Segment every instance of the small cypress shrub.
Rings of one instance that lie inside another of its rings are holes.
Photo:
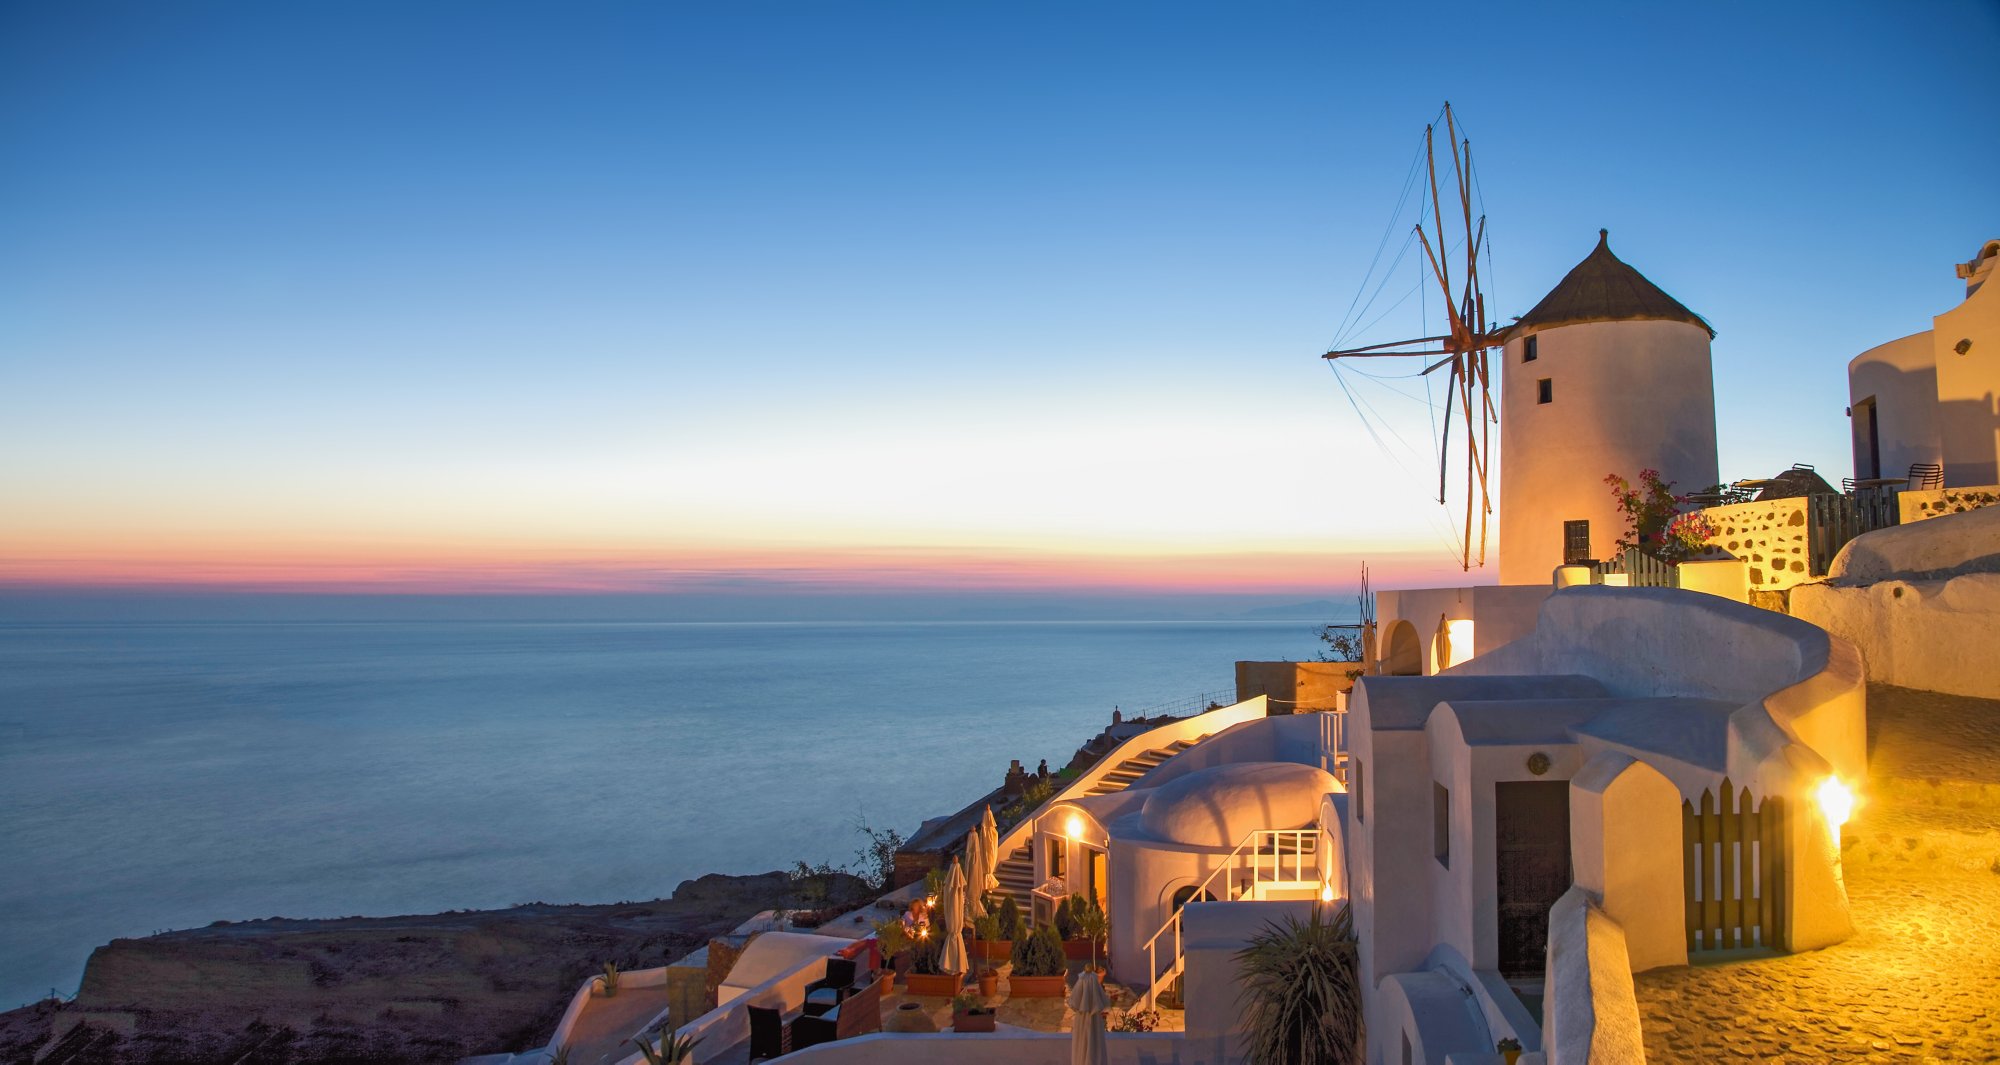
[[[1012,950],[1013,975],[1030,977],[1064,975],[1066,967],[1061,938],[1053,925],[1043,925],[1025,937],[1015,941]]]

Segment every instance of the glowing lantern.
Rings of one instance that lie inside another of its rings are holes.
[[[1334,891],[1329,884],[1323,886],[1320,895],[1320,900],[1324,903],[1329,903],[1333,901],[1335,897]]]
[[[1855,802],[1852,792],[1835,777],[1829,776],[1816,789],[1815,796],[1830,829],[1838,839],[1840,827],[1850,818]]]
[[[1079,815],[1073,813],[1068,816],[1065,825],[1066,834],[1071,841],[1082,842],[1085,824]]]

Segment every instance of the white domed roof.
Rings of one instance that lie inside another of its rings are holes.
[[[1334,776],[1314,766],[1285,762],[1248,762],[1217,766],[1195,771],[1159,787],[1146,798],[1141,810],[1140,828],[1158,840],[1195,846],[1232,849],[1255,830],[1299,828],[1316,823],[1322,796],[1342,789]]]

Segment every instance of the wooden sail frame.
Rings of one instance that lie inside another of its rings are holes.
[[[1478,252],[1485,239],[1486,216],[1482,213],[1475,222],[1472,212],[1470,141],[1459,136],[1451,104],[1445,102],[1443,116],[1461,210],[1457,214],[1465,235],[1463,285],[1454,291],[1448,252],[1435,149],[1435,122],[1425,127],[1425,153],[1431,205],[1431,230],[1427,232],[1421,214],[1414,228],[1432,275],[1443,294],[1449,329],[1444,334],[1327,351],[1322,359],[1420,356],[1437,359],[1422,370],[1424,376],[1447,365],[1451,367],[1439,454],[1439,503],[1445,503],[1453,408],[1457,408],[1465,426],[1466,478],[1464,534],[1461,540],[1461,567],[1468,571],[1474,566],[1473,530],[1476,513],[1478,530],[1477,565],[1484,566],[1492,505],[1488,484],[1491,450],[1491,427],[1499,421],[1492,396],[1488,350],[1500,346],[1500,334],[1487,323],[1478,269]]]

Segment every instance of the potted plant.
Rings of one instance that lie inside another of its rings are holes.
[[[1502,1055],[1507,1065],[1514,1065],[1521,1054],[1523,1049],[1519,1040],[1511,1036],[1499,1040],[1496,1045],[1496,1051]]]
[[[987,914],[974,920],[974,938],[973,947],[975,955],[989,962],[1003,962],[1011,957],[1013,930],[1002,907],[989,907]],[[1018,909],[1014,917],[1018,923]]]
[[[1123,1011],[1109,1023],[1109,1031],[1142,1033],[1155,1031],[1160,1020],[1159,1010],[1154,1009]]]
[[[909,963],[908,953],[911,946],[910,938],[900,919],[889,919],[873,923],[880,955],[884,983],[882,993],[886,996],[894,993],[896,974],[899,968],[907,967]]]
[[[996,995],[998,977],[992,966],[993,957],[991,948],[997,944],[1004,946],[1008,952],[1001,955],[1002,959],[1011,957],[1011,943],[999,940],[1001,920],[996,912],[990,912],[975,919],[971,953],[977,967],[977,979],[981,994],[987,996]]]
[[[1099,965],[1099,953],[1107,948],[1109,928],[1107,917],[1101,907],[1090,905],[1075,916],[1080,935],[1090,943],[1091,951],[1089,966],[1102,979],[1108,975],[1108,969]]]
[[[907,993],[912,995],[948,997],[956,995],[964,982],[959,974],[944,973],[938,968],[942,953],[942,945],[937,935],[922,934],[913,947],[911,971],[907,975]]]
[[[1362,1002],[1356,943],[1350,909],[1344,903],[1330,919],[1314,906],[1306,923],[1290,917],[1282,924],[1270,924],[1236,955],[1247,1061],[1256,1065],[1357,1065],[1362,1059]]]
[[[608,962],[603,965],[604,975],[596,979],[597,989],[604,997],[614,997],[618,991],[619,979],[619,973],[615,963]]]
[[[1003,895],[997,911],[1001,920],[1002,938],[1010,942],[1021,937],[1024,933],[1024,922],[1019,908],[1012,895]],[[1005,960],[1004,957],[995,960]]]
[[[1073,961],[1087,961],[1095,958],[1096,946],[1086,935],[1082,926],[1084,916],[1097,908],[1094,902],[1082,894],[1073,894],[1058,904],[1056,912],[1056,925],[1062,941],[1065,959]]]
[[[971,994],[960,994],[953,1000],[953,1030],[960,1033],[977,1032],[991,1033],[995,1031],[996,1015],[992,1008],[984,1004],[984,1000]]]
[[[1066,993],[1066,967],[1061,940],[1054,925],[1043,925],[1027,936],[1015,941],[1012,956],[1012,968],[1009,978],[1011,997],[1059,997]]]

